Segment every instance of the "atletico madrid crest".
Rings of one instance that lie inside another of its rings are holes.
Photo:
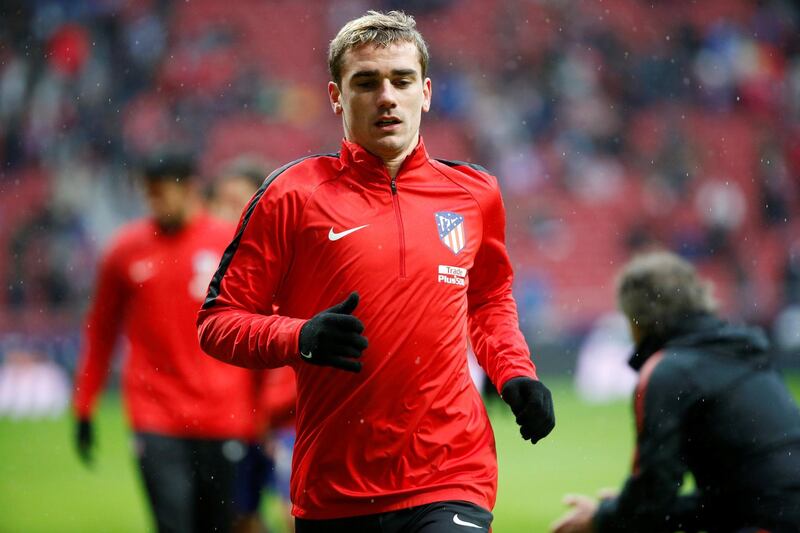
[[[455,254],[457,254],[466,246],[466,239],[463,216],[457,214],[452,212],[435,212],[435,218],[440,239],[443,244]]]

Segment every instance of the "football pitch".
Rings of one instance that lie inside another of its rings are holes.
[[[71,420],[68,416],[42,421],[12,421],[0,418],[0,532],[140,532],[153,530],[129,448],[130,442],[117,396],[107,396],[101,407],[96,426],[99,444],[94,467],[88,471],[79,463],[73,449]],[[549,438],[533,447],[521,439],[509,409],[499,400],[488,405],[496,436],[500,469],[499,489],[493,530],[497,533],[536,533],[548,531],[550,523],[563,513],[562,496],[569,492],[595,493],[600,487],[618,487],[628,470],[633,446],[633,424],[628,403],[621,401],[605,405],[592,405],[582,402],[573,391],[571,382],[564,378],[544,380],[553,390],[558,425]],[[275,501],[267,501],[263,506],[273,533],[283,531],[278,517],[272,512]],[[789,380],[796,397],[800,397],[800,379],[796,375]]]

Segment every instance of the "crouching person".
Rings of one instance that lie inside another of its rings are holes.
[[[565,501],[573,508],[552,526],[555,533],[579,533],[703,531],[715,532],[764,531],[772,533],[800,531],[800,411],[771,362],[768,341],[759,329],[730,325],[717,316],[708,285],[703,282],[689,263],[672,253],[654,252],[634,258],[623,270],[618,281],[618,303],[628,319],[636,346],[629,363],[640,374],[633,401],[636,420],[637,444],[632,473],[617,496],[604,495],[599,502],[584,496],[568,496]],[[694,476],[696,489],[688,495],[679,491],[687,471]]]

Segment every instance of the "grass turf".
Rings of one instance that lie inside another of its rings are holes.
[[[51,420],[23,421],[0,420],[0,532],[138,532],[152,530],[151,521],[130,450],[130,441],[117,396],[109,396],[102,403],[97,424],[99,445],[94,467],[88,471],[78,462],[73,449],[71,420],[66,416]],[[600,406],[583,403],[576,397],[569,382],[564,378],[546,380],[553,390],[557,416],[557,428],[549,438],[534,447],[522,440],[507,407],[500,402],[490,403],[489,408],[497,441],[500,475],[494,526],[495,533],[534,533],[548,531],[550,525],[565,509],[561,503],[564,494],[570,492],[596,493],[601,487],[617,487],[624,478],[629,467],[633,441],[633,425],[627,401]],[[282,531],[274,500],[266,500],[264,508],[274,532]],[[800,397],[800,379],[795,377],[790,382],[796,397]]]

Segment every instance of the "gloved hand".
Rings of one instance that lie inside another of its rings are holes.
[[[93,425],[91,419],[85,418],[77,418],[75,428],[75,438],[77,453],[82,463],[86,466],[91,466],[93,462],[94,436]]]
[[[324,366],[329,366],[351,372],[357,373],[361,371],[362,363],[355,360],[361,357],[361,352],[368,347],[368,340],[361,335],[364,329],[362,322],[352,314],[359,302],[359,296],[357,292],[353,292],[342,302],[315,315],[302,326],[299,336],[299,348],[301,359],[307,363]]]
[[[555,426],[555,418],[551,394],[547,387],[539,381],[528,377],[515,377],[506,382],[502,389],[501,397],[510,405],[520,429],[520,433],[525,440],[531,440],[533,445],[548,435]]]

